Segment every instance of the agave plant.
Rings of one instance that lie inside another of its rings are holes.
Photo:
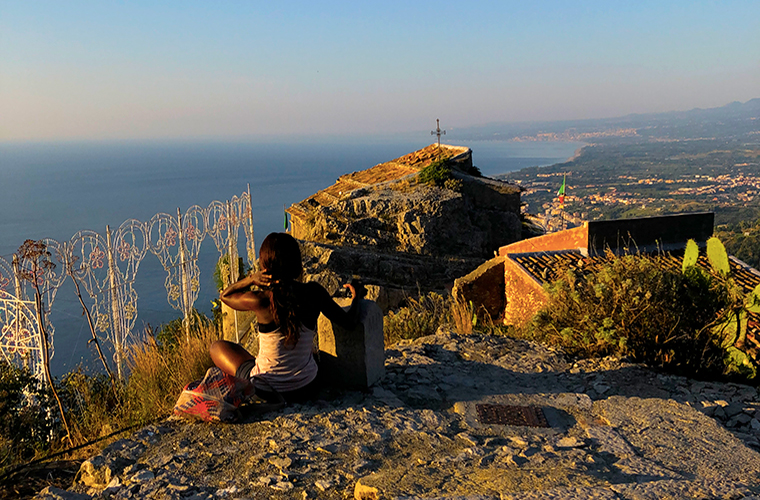
[[[759,360],[754,356],[746,342],[749,313],[760,313],[760,285],[747,295],[733,279],[728,254],[722,242],[717,237],[712,237],[707,242],[707,258],[714,273],[720,277],[726,287],[728,304],[710,326],[711,331],[715,336],[718,343],[725,352],[725,375],[737,374],[752,380],[757,376]],[[695,241],[689,239],[683,258],[682,267],[683,273],[694,272],[700,272],[696,266],[699,250]]]

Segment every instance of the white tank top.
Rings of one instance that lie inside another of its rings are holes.
[[[273,388],[279,392],[292,391],[306,386],[316,378],[317,368],[313,355],[314,331],[302,326],[300,332],[299,338],[295,346],[291,345],[285,345],[283,336],[278,329],[271,332],[259,332],[259,348],[255,366],[251,373],[252,377],[256,375],[272,386],[270,387],[263,383],[254,383],[257,389],[266,390]]]

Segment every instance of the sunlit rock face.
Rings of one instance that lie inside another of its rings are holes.
[[[441,289],[491,256],[498,247],[518,240],[521,234],[520,207],[520,188],[508,183],[478,176],[472,165],[472,152],[467,148],[431,145],[421,150],[366,170],[342,176],[334,185],[290,207],[291,233],[306,244],[307,272],[331,289],[333,282],[356,274],[383,288],[378,294],[394,294],[392,289],[421,291]],[[438,159],[444,159],[450,171],[449,180],[438,185],[419,181],[418,173]]]

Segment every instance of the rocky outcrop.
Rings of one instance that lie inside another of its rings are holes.
[[[241,423],[212,425],[181,420],[165,420],[114,443],[86,462],[70,492],[81,496],[38,496],[42,498],[298,499],[369,498],[372,493],[384,499],[563,499],[596,498],[623,500],[666,498],[735,499],[752,497],[760,492],[760,414],[760,398],[755,387],[726,383],[701,382],[657,372],[613,357],[572,362],[560,350],[509,338],[483,335],[461,336],[441,328],[436,335],[400,343],[386,349],[386,377],[370,392],[323,392],[321,399],[309,404],[295,405],[267,414],[249,414]],[[541,408],[548,427],[488,423],[480,416],[478,405],[530,406]]]
[[[467,148],[442,145],[440,150],[433,145],[387,163],[340,177],[336,184],[290,207],[292,234],[306,243],[304,253],[315,258],[307,259],[307,272],[326,286],[338,277],[357,275],[383,289],[379,294],[395,296],[450,287],[453,279],[467,273],[491,256],[498,247],[521,238],[520,188],[508,183],[478,176],[472,165],[472,152]],[[419,182],[416,175],[423,169],[443,157],[450,169],[450,181],[436,185]],[[459,265],[466,260],[467,268]]]
[[[520,236],[521,224],[515,205],[519,206],[519,198],[506,193],[502,201],[499,192],[491,188],[490,182],[461,174],[462,191],[420,184],[412,186],[393,186],[356,189],[334,203],[314,210],[310,215],[308,230],[301,233],[301,239],[346,246],[365,247],[374,251],[399,252],[423,255],[442,255],[487,258],[503,243],[517,240]]]
[[[425,256],[396,252],[370,252],[357,247],[330,245],[303,241],[301,246],[305,268],[308,270],[304,280],[320,282],[332,295],[338,293],[343,285],[357,275],[367,284],[368,294],[367,298],[374,301],[385,311],[396,307],[408,297],[418,295],[419,291],[443,290],[458,277],[464,275],[481,263],[483,259],[445,256]]]

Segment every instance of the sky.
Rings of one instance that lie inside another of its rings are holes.
[[[0,0],[0,141],[46,141],[160,139],[215,139],[318,135],[365,136],[431,129],[439,117],[443,128],[453,129],[487,123],[595,118],[716,106],[760,97],[760,1],[724,1],[541,1],[332,1],[154,1]]]

